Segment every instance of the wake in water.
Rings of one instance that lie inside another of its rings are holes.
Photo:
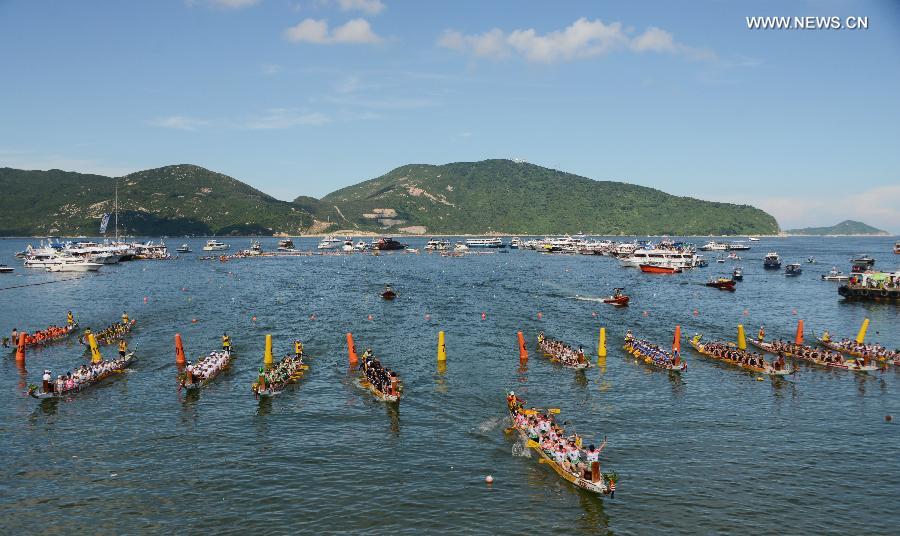
[[[505,424],[504,421],[507,420],[503,417],[493,417],[475,426],[475,430],[480,433],[485,434],[498,429],[501,425]]]
[[[532,450],[527,447],[524,441],[520,440],[515,442],[512,446],[511,451],[512,455],[518,457],[525,457],[529,458],[532,457]]]

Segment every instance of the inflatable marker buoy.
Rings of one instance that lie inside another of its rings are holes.
[[[537,314],[537,318],[538,320],[542,320],[542,312],[539,311]]]
[[[597,314],[596,311],[593,311],[592,313],[592,317],[596,318]]]
[[[311,314],[309,318],[312,321],[316,320],[316,316],[315,314]]]
[[[743,314],[744,316],[748,316],[749,315],[749,311],[748,309],[744,309]]]
[[[143,300],[144,303],[146,304],[148,302],[148,298],[146,295]]]
[[[797,315],[797,311],[796,309],[792,309],[792,315]]]
[[[699,310],[695,309],[694,311],[693,309],[693,314],[694,316],[698,316],[699,314]]]
[[[487,475],[485,478],[485,482],[489,485],[493,483],[494,479],[492,476],[493,475]]]
[[[649,317],[649,312],[647,311],[643,311],[643,313],[642,313],[644,317]]]
[[[482,320],[486,320],[486,313],[484,312],[482,312],[481,317]]]
[[[257,317],[256,316],[252,316],[251,320],[254,322],[256,322],[257,321]]]
[[[886,415],[885,418],[885,422],[892,422],[892,415]]]
[[[367,318],[370,321],[374,320],[373,319],[373,315],[369,314]]]
[[[195,318],[194,318],[190,321],[193,323],[197,323],[199,321]]]
[[[426,321],[430,321],[431,317],[431,315],[426,313],[425,318]]]

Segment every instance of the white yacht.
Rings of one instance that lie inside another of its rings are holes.
[[[363,241],[360,241],[355,244],[354,249],[357,251],[365,251],[369,249],[371,247],[367,243]]]
[[[640,249],[634,251],[630,256],[620,258],[620,262],[625,266],[638,267],[642,264],[647,264],[673,267],[684,268],[691,268],[698,265],[698,258],[694,253],[686,251],[681,251],[665,249]]]
[[[346,252],[350,252],[354,251],[354,245],[352,239],[348,239],[344,241],[342,248],[342,251]]]
[[[91,262],[102,264],[115,264],[121,261],[122,256],[108,251],[103,251],[103,252],[86,255],[85,259]]]
[[[501,248],[505,247],[501,239],[496,237],[492,238],[474,238],[466,240],[466,245],[470,248]]]
[[[53,262],[46,265],[45,269],[50,272],[79,272],[98,271],[103,265],[99,263],[89,262],[78,257],[60,256]]]
[[[202,247],[203,251],[222,251],[230,249],[230,245],[222,242],[215,239],[211,239]]]
[[[511,240],[509,246],[512,249],[518,249],[521,247],[522,243],[521,239],[517,236],[515,236],[511,238]]]
[[[321,240],[316,249],[325,250],[338,249],[342,248],[345,241],[332,236],[328,236]]]
[[[277,248],[278,251],[295,251],[295,247],[293,241],[290,239],[283,239],[278,241]]]
[[[450,249],[450,242],[445,240],[431,239],[433,240],[429,240],[424,249],[430,251],[442,251]]]

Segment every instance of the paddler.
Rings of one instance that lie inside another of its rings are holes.
[[[228,332],[224,332],[222,338],[222,345],[223,351],[230,352],[231,348],[231,343],[230,338],[227,333]]]
[[[122,320],[122,324],[126,324],[126,326],[129,322],[129,318],[127,312],[123,311],[121,318]]]
[[[765,333],[764,326],[760,326],[760,328],[758,332],[758,341],[762,342],[764,341]]]
[[[538,336],[538,343],[539,345],[543,344],[545,338],[544,333],[545,332],[541,331]]]
[[[51,370],[46,368],[43,373],[42,380],[42,388],[44,393],[52,393],[53,389]]]
[[[67,311],[67,324],[70,328],[74,326],[74,317],[72,312],[71,311]]]
[[[192,362],[188,361],[185,369],[184,380],[183,382],[184,386],[191,386],[193,383],[193,372],[194,368]]]
[[[295,354],[297,358],[301,358],[303,354],[303,345],[301,341],[299,340],[295,340],[294,342]]]
[[[126,340],[122,339],[121,339],[118,344],[118,349],[120,357],[123,358],[125,357],[127,350],[127,344]]]

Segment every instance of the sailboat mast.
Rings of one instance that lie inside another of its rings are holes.
[[[115,220],[114,224],[115,228],[115,240],[117,244],[119,240],[118,237],[118,180],[116,177],[115,192]]]

